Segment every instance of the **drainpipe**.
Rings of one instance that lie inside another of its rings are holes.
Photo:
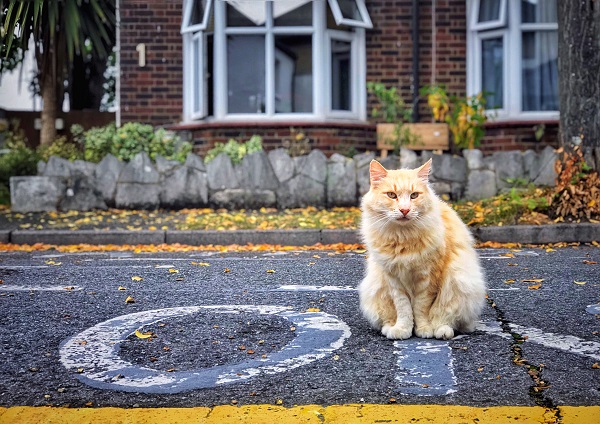
[[[413,59],[412,92],[413,90],[412,109],[412,121],[416,123],[419,119],[418,109],[419,95],[419,22],[419,0],[412,0],[412,32],[413,48],[412,53]]]
[[[116,69],[115,86],[115,100],[116,104],[115,119],[115,124],[118,129],[121,125],[121,67],[120,69],[121,61],[121,45],[120,22],[120,0],[116,0],[116,6],[115,10],[116,20],[115,24],[116,26],[116,37],[115,44],[116,54],[115,65]]]

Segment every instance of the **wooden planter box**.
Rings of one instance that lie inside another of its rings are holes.
[[[411,132],[421,139],[414,144],[404,145],[402,147],[413,150],[449,150],[449,129],[447,124],[443,123],[410,123],[403,126],[408,127]],[[390,123],[379,123],[376,128],[377,132],[377,148],[381,153],[381,158],[387,157],[389,151],[394,151],[394,146],[390,142],[394,137],[394,129],[396,124]]]

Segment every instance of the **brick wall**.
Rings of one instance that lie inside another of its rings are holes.
[[[536,127],[541,124],[537,122],[488,122],[486,125],[486,134],[482,141],[480,148],[486,155],[498,151],[523,150],[531,149],[538,152],[542,150],[547,146],[558,148],[558,121],[551,121],[544,123],[545,129],[540,140],[536,140],[535,135]]]
[[[419,0],[419,87],[433,83],[445,84],[449,94],[464,96],[466,92],[466,4],[464,0],[437,0],[435,12],[435,36],[432,35],[432,2],[428,0]],[[395,86],[399,88],[406,102],[410,104],[412,99],[413,42],[412,37],[412,0],[367,0],[366,4],[375,28],[366,31],[367,63],[367,81],[381,81],[387,86]],[[431,115],[425,101],[421,100],[419,104],[419,121],[430,122]],[[371,95],[369,99],[370,108],[376,103]],[[432,62],[435,54],[435,68]]]
[[[181,121],[183,104],[182,41],[180,30],[182,15],[182,1],[167,2],[156,0],[129,0],[121,2],[121,98],[122,122],[138,121],[155,125],[163,125]],[[138,66],[138,54],[135,47],[140,43],[144,43],[146,47],[146,65],[142,67]]]

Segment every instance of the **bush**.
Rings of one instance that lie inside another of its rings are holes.
[[[40,146],[36,149],[39,155],[42,160],[47,161],[52,156],[60,157],[70,161],[78,160],[83,158],[83,153],[78,145],[72,142],[69,142],[65,136],[60,136],[53,143],[47,146]]]
[[[13,129],[4,131],[4,138],[6,147],[8,152],[0,155],[0,203],[5,204],[10,203],[9,186],[10,177],[14,176],[33,175],[37,174],[37,164],[40,158],[38,153],[34,150],[26,146],[25,139],[23,132],[18,129],[18,124],[13,123]]]
[[[152,125],[130,122],[117,129],[112,123],[105,126],[92,128],[86,131],[79,125],[72,126],[71,131],[75,140],[83,146],[83,158],[88,161],[97,163],[110,153],[121,160],[128,161],[140,152],[145,151],[154,160],[158,154],[168,159],[183,162],[192,149],[190,142],[185,142],[170,132],[160,128],[155,131]]]
[[[255,152],[263,150],[261,137],[257,135],[253,135],[247,142],[240,143],[233,139],[231,139],[226,143],[216,143],[214,148],[210,149],[205,156],[205,162],[208,163],[221,153],[224,153],[229,156],[233,164],[239,164],[245,155]]]

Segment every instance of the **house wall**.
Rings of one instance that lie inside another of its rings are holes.
[[[182,16],[182,1],[167,2],[158,0],[129,0],[121,2],[120,10],[121,18],[121,118],[123,122],[137,121],[158,126],[181,121],[183,106],[183,75],[182,40],[180,32]],[[140,43],[145,44],[146,62],[144,67],[139,66],[136,48]]]
[[[203,153],[217,142],[223,142],[230,138],[246,140],[255,133],[263,136],[265,148],[279,147],[283,138],[290,136],[290,126],[303,130],[316,146],[328,154],[346,150],[353,145],[357,151],[376,150],[376,137],[373,122],[361,124],[320,123],[280,123],[214,124],[200,122],[194,125],[175,125],[181,122],[183,106],[182,38],[180,32],[183,1],[166,2],[157,0],[129,0],[121,3],[121,116],[123,122],[137,121],[159,126],[169,126],[188,131],[198,153]],[[435,31],[432,33],[432,0],[419,0],[419,86],[435,83],[444,84],[451,95],[464,96],[466,92],[466,8],[464,0],[436,0],[435,17]],[[413,63],[412,18],[412,0],[365,0],[375,28],[366,31],[367,81],[382,81],[388,86],[398,86],[407,104],[412,102],[412,69]],[[556,146],[557,122],[547,122],[547,128],[541,142],[535,140],[533,128],[537,123],[489,123],[481,148],[486,153],[502,150],[525,149],[530,148],[541,149],[546,145]],[[431,115],[424,99],[419,100],[419,122],[431,122]],[[142,42],[146,47],[146,66],[139,67],[136,46]],[[369,110],[375,103],[374,98],[369,96]]]

